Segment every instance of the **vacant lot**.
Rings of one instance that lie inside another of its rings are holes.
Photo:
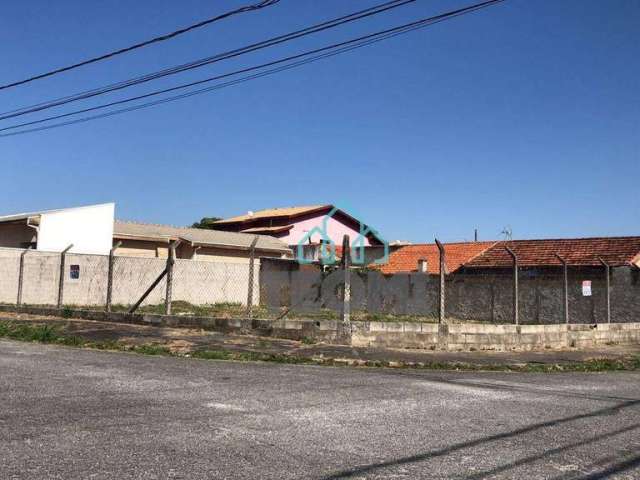
[[[494,478],[561,479],[640,478],[640,373],[577,374],[450,373],[223,362],[92,351],[0,340],[0,478],[38,479],[49,478],[71,479],[258,478],[400,478],[471,479]]]

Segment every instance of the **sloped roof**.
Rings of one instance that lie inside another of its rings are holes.
[[[299,206],[279,208],[265,209],[253,212],[252,214],[246,214],[220,220],[212,223],[216,224],[221,224],[241,222],[265,218],[275,218],[288,217],[311,213],[333,207],[330,205],[314,205],[310,206]]]
[[[105,204],[85,205],[76,207],[72,207],[56,209],[44,210],[32,212],[15,214],[0,216],[0,223],[3,223],[16,221],[25,220],[32,217],[39,217],[46,214],[51,214],[68,211],[72,211],[103,206],[110,205],[116,205],[112,203],[103,203]]]
[[[636,237],[603,237],[568,239],[549,239],[502,241],[497,243],[492,247],[466,264],[465,267],[474,268],[500,268],[512,266],[512,260],[505,248],[505,245],[512,249],[518,258],[519,265],[535,267],[550,266],[558,266],[562,264],[555,255],[557,254],[564,258],[570,265],[581,266],[601,266],[600,257],[611,266],[628,265],[632,262],[640,267],[640,236]]]
[[[423,259],[427,259],[427,272],[431,274],[440,274],[439,259],[439,251],[436,244],[414,244],[401,247],[390,253],[388,264],[371,266],[386,274],[417,272],[418,260]],[[445,258],[447,273],[453,272],[459,268],[464,264],[494,245],[496,242],[461,242],[459,243],[450,243],[444,244],[445,250]]]
[[[241,233],[277,233],[286,232],[293,228],[294,225],[290,224],[290,225],[279,226],[265,227],[255,227],[242,230]]]
[[[116,220],[114,224],[114,238],[139,238],[169,241],[179,239],[198,245],[209,246],[248,249],[256,236],[247,234],[214,230],[179,227],[164,225],[127,222]],[[289,248],[282,241],[270,236],[260,235],[256,245],[256,249],[288,252]]]

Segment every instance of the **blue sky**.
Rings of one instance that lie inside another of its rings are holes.
[[[508,224],[517,238],[640,234],[640,3],[634,0],[510,0],[500,5],[350,53],[220,91],[116,117],[38,133],[0,139],[0,214],[115,201],[119,218],[180,225],[189,224],[203,216],[229,216],[263,208],[345,201],[386,238],[428,242],[435,236],[447,241],[470,239],[478,227],[481,239],[496,239]],[[253,1],[59,1],[5,2],[0,23],[0,83],[6,83],[134,43]],[[235,17],[166,42],[72,72],[0,92],[1,112],[175,65],[286,32],[381,2],[332,0],[283,0],[275,7]],[[413,5],[293,44],[214,65],[107,97],[111,100],[208,76],[466,5],[462,0],[418,1]],[[106,96],[85,106],[104,102]]]

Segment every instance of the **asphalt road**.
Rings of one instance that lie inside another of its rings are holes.
[[[640,479],[640,373],[570,374],[452,373],[239,363],[153,357],[0,341],[0,479],[299,479],[383,478],[404,479],[571,479]]]

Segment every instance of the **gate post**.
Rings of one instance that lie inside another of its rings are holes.
[[[344,270],[344,286],[342,308],[342,322],[345,327],[350,324],[351,302],[350,262],[350,241],[349,236],[345,234],[343,237],[342,248],[342,266]]]
[[[250,321],[252,317],[253,301],[254,279],[255,259],[255,248],[259,238],[257,234],[252,241],[250,248],[249,268],[248,283],[247,304],[247,308],[246,315]]]
[[[165,309],[165,315],[170,315],[171,313],[172,294],[173,284],[173,269],[175,262],[176,248],[180,242],[180,240],[176,240],[170,244],[169,248],[167,261],[166,266],[166,277],[167,275],[166,284]]]
[[[435,241],[439,251],[439,303],[438,322],[443,323],[445,319],[445,307],[446,305],[445,288],[446,258],[445,255],[446,254],[445,249],[442,243],[436,238]]]
[[[72,243],[61,252],[60,259],[60,267],[59,278],[58,293],[57,308],[60,309],[62,308],[63,300],[64,287],[65,269],[66,253],[73,247]]]
[[[20,307],[22,303],[23,284],[24,278],[24,258],[29,250],[25,249],[20,255],[19,268],[18,285],[17,298],[16,303],[17,307]]]
[[[506,251],[508,252],[512,259],[513,263],[513,320],[515,325],[519,325],[519,309],[518,286],[518,260],[516,255],[514,251],[507,246],[505,246]]]
[[[605,262],[601,257],[599,260],[605,268],[606,282],[605,280],[606,290],[606,311],[607,323],[611,323],[611,316],[610,293],[610,268],[609,264]]]
[[[564,320],[566,324],[569,324],[569,314],[568,291],[568,265],[565,259],[556,253],[555,255],[562,264],[563,268],[563,308]]]
[[[115,250],[119,248],[122,244],[122,241],[118,241],[111,249],[109,253],[108,262],[107,285],[106,308],[106,312],[111,312],[112,299],[113,279],[113,272],[115,257]]]

